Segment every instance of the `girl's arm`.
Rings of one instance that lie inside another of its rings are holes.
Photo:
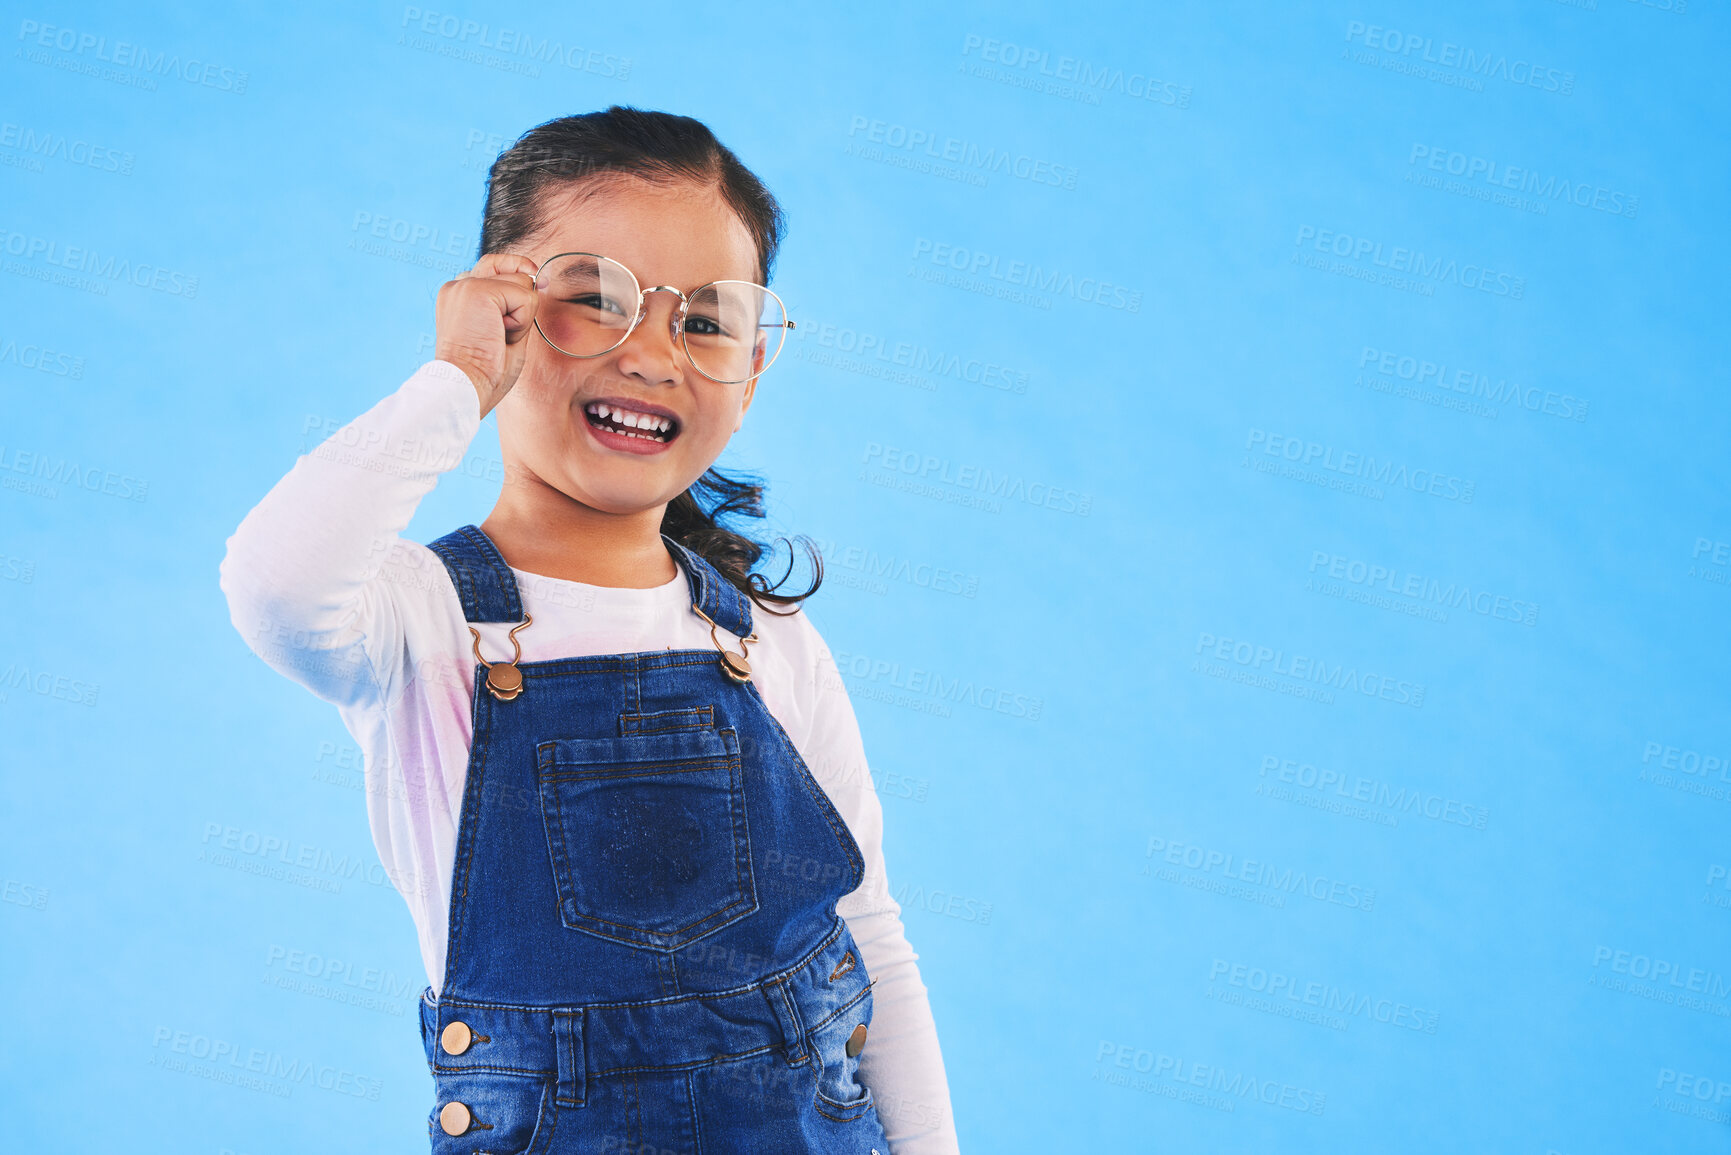
[[[533,261],[519,254],[487,254],[467,273],[441,287],[435,305],[436,357],[392,394],[297,462],[230,536],[219,576],[234,622],[252,650],[274,668],[342,707],[392,698],[407,663],[403,628],[381,570],[418,506],[442,474],[460,462],[482,419],[514,385],[525,361],[528,331],[536,308]]]
[[[442,474],[460,462],[480,425],[480,399],[469,375],[455,364],[435,359],[420,368],[400,388],[303,456],[247,515],[229,539],[219,578],[234,623],[251,649],[275,669],[339,706],[388,700],[402,682],[405,648],[401,622],[381,569],[418,506]]]
[[[806,732],[796,737],[796,745],[846,822],[865,860],[865,881],[836,905],[857,943],[868,975],[875,979],[872,1018],[860,1060],[860,1082],[870,1088],[894,1155],[953,1155],[958,1149],[945,1070],[936,1027],[914,952],[905,935],[898,904],[891,895],[884,862],[882,806],[870,776],[857,719],[829,649],[802,611],[790,620],[800,623],[807,676],[799,681],[809,700],[801,713]]]

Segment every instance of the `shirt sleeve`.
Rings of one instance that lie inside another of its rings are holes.
[[[868,974],[876,981],[867,1044],[860,1056],[859,1079],[871,1091],[893,1155],[953,1155],[958,1149],[945,1068],[929,998],[901,920],[899,904],[892,897],[884,861],[882,807],[870,775],[857,719],[830,651],[802,611],[805,675],[798,680],[812,699],[803,714],[809,727],[807,762],[848,825],[865,860],[865,873],[861,886],[838,902],[837,909],[852,933]]]
[[[394,392],[303,456],[246,516],[228,540],[219,580],[233,623],[251,649],[270,666],[341,708],[386,702],[402,683],[408,662],[401,615],[382,570],[419,505],[441,475],[459,463],[480,426],[479,399],[468,376],[454,364],[435,360],[424,365]]]

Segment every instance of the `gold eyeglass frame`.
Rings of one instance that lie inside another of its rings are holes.
[[[784,321],[774,325],[758,325],[757,329],[783,328],[786,332],[796,329],[796,323],[788,318],[785,303],[774,291],[759,283],[737,279],[719,279],[698,287],[690,296],[673,286],[665,285],[643,288],[635,273],[616,259],[592,252],[572,251],[552,255],[537,267],[534,286],[537,293],[543,292],[541,274],[553,262],[572,256],[589,256],[615,264],[628,275],[637,291],[638,303],[635,318],[615,343],[606,349],[592,354],[573,354],[554,343],[541,327],[538,315],[535,320],[535,328],[545,342],[562,355],[580,359],[599,357],[615,351],[627,341],[647,316],[647,294],[662,291],[672,292],[680,299],[680,306],[673,316],[670,330],[692,367],[709,380],[722,384],[739,384],[761,375],[778,358],[786,343],[785,332],[774,355],[753,373],[737,381],[725,381],[706,372],[698,364],[687,343],[685,324],[691,298],[714,286],[729,284],[750,285],[774,299],[783,313]]]

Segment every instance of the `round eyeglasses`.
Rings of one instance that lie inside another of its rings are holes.
[[[667,291],[680,299],[670,329],[695,369],[709,379],[726,384],[745,382],[766,370],[782,350],[787,331],[795,328],[778,296],[765,286],[742,280],[716,280],[687,294],[669,285],[642,289],[636,277],[621,263],[597,254],[573,251],[552,256],[539,266],[534,283],[539,298],[534,325],[550,346],[569,356],[583,358],[600,356],[622,346],[646,316],[648,293]]]

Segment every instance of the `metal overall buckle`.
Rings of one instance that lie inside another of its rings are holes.
[[[743,683],[749,681],[751,674],[751,669],[746,655],[748,643],[758,640],[756,631],[740,639],[740,652],[735,654],[724,647],[717,636],[717,624],[694,603],[692,610],[710,626],[712,641],[719,653],[719,664],[728,678],[735,683]]]
[[[486,687],[495,699],[502,701],[512,700],[521,693],[524,682],[517,664],[521,656],[521,649],[516,634],[532,622],[530,615],[526,611],[523,621],[511,629],[508,636],[513,646],[514,653],[511,660],[492,663],[487,662],[480,654],[480,635],[473,625],[468,627],[474,638],[474,653],[477,661],[487,669]]]

